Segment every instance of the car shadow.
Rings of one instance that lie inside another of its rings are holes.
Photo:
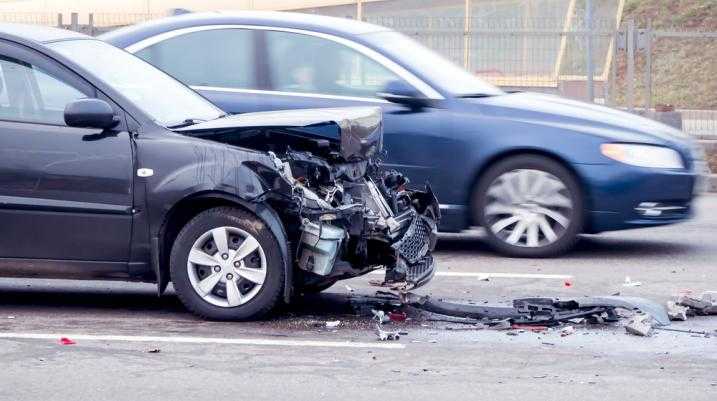
[[[20,279],[11,280],[0,280],[0,314],[17,315],[37,313],[71,313],[96,315],[101,316],[106,313],[117,315],[133,315],[138,312],[151,316],[165,315],[174,318],[194,320],[202,320],[188,312],[170,287],[162,297],[158,297],[155,290],[147,286],[123,285],[119,288],[110,290],[103,288],[103,283],[98,282],[96,286],[64,284],[55,286],[52,282],[44,281],[40,284],[29,280],[19,285]],[[333,293],[329,291],[322,293],[297,296],[290,305],[280,305],[268,320],[299,318],[318,316],[355,315],[357,311],[349,295],[342,293]]]
[[[16,306],[28,309],[54,307],[62,307],[64,312],[68,309],[110,309],[114,311],[155,311],[172,312],[185,311],[177,296],[168,296],[158,297],[156,291],[146,290],[135,288],[130,284],[120,289],[108,290],[101,288],[102,282],[95,287],[65,285],[54,287],[46,282],[41,285],[35,284],[32,280],[28,280],[28,284],[19,286],[15,283],[19,280],[14,278],[11,282],[0,281],[0,307]]]

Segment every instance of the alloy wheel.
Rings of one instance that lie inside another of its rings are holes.
[[[215,228],[204,233],[193,244],[188,257],[187,264],[188,274],[191,285],[198,295],[211,304],[222,307],[235,307],[246,303],[256,296],[263,286],[267,272],[267,265],[265,253],[257,239],[245,231],[238,228],[225,226]]]
[[[487,200],[484,213],[488,228],[497,237],[508,245],[533,248],[547,246],[559,240],[571,223],[570,217],[573,210],[573,202],[567,186],[553,174],[538,169],[514,169],[498,176],[490,185],[487,192]]]

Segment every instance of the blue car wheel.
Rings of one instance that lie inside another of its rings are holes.
[[[570,171],[559,163],[551,159],[536,155],[521,155],[508,158],[495,164],[482,177],[475,193],[473,205],[476,218],[485,229],[489,243],[496,250],[509,256],[520,257],[547,257],[559,255],[572,247],[582,229],[584,217],[583,198],[578,181]]]

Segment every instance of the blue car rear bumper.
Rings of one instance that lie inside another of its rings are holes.
[[[583,181],[588,213],[585,232],[597,232],[654,226],[677,223],[692,217],[692,201],[694,197],[694,189],[698,176],[696,172],[689,170],[664,170],[636,167],[616,163],[600,165],[576,164],[574,167]],[[644,206],[653,204],[666,210],[661,213],[645,213]]]

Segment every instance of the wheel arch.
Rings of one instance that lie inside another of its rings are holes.
[[[284,294],[284,299],[287,303],[291,296],[293,287],[292,264],[289,255],[289,240],[283,224],[277,212],[269,205],[263,202],[250,202],[231,194],[219,191],[204,191],[189,195],[177,202],[172,207],[164,216],[158,234],[152,238],[152,263],[156,275],[159,295],[163,293],[169,281],[169,258],[172,246],[179,232],[194,216],[203,211],[216,207],[227,206],[236,207],[253,214],[267,225],[279,244],[282,256],[285,273]]]
[[[468,205],[468,217],[471,225],[477,225],[473,211],[475,199],[474,194],[484,174],[494,165],[498,162],[507,158],[523,155],[530,155],[541,156],[552,160],[558,163],[564,167],[575,177],[582,192],[584,208],[583,212],[586,219],[589,217],[587,212],[590,208],[589,204],[590,192],[585,180],[574,166],[565,158],[554,152],[551,152],[544,149],[534,148],[513,148],[497,153],[493,155],[478,166],[473,175],[465,204]],[[585,220],[589,224],[589,221]]]

